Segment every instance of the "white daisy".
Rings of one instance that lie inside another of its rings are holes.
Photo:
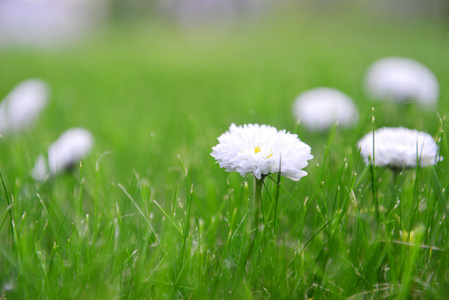
[[[259,180],[270,173],[277,173],[281,165],[281,175],[297,182],[302,177],[308,175],[302,169],[308,165],[307,161],[313,158],[310,152],[311,148],[300,140],[296,134],[292,134],[283,130],[279,131],[275,128],[267,125],[249,124],[238,126],[231,124],[230,129],[218,138],[219,144],[213,147],[211,155],[215,158],[220,167],[224,168],[229,172],[239,172],[243,177],[248,173],[253,173],[255,177]]]
[[[42,181],[51,176],[53,176],[72,167],[89,153],[93,145],[93,136],[88,130],[80,128],[74,128],[66,131],[49,147],[47,155],[48,157],[48,164],[44,155],[39,155],[32,173],[33,178],[37,180]]]
[[[0,104],[0,133],[4,134],[11,132],[17,132],[30,126],[38,117],[45,106],[46,105],[49,93],[47,85],[43,81],[36,79],[31,79],[22,82],[15,87]]]
[[[439,92],[439,87],[438,82],[434,74],[426,67],[420,63],[412,59],[395,57],[389,57],[377,61],[371,65],[367,73],[365,81],[367,92],[378,99],[383,99],[397,102],[414,101],[423,106],[433,106],[437,103]]]
[[[435,164],[444,158],[438,156],[438,147],[432,137],[427,133],[401,127],[395,128],[384,127],[375,131],[374,135],[374,148],[373,146],[373,132],[366,134],[358,143],[359,148],[367,164],[373,157],[373,147],[375,150],[375,166],[388,166],[392,168],[409,168],[416,167],[418,161],[420,166],[424,167]]]
[[[336,123],[341,126],[346,127],[354,125],[358,120],[358,110],[352,99],[337,89],[323,87],[319,87],[302,93],[298,97],[294,102],[293,109],[294,116],[303,124],[310,129],[324,131],[328,129]]]

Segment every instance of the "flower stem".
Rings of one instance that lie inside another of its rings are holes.
[[[375,206],[376,226],[380,226],[379,205],[379,203],[377,193],[377,187],[375,169],[376,171],[375,154],[376,154],[375,147],[375,122],[374,107],[372,107],[372,121],[373,141],[373,154],[372,159],[371,170],[373,189],[372,187],[373,197]]]
[[[254,195],[255,215],[255,220],[256,232],[258,231],[260,220],[262,198],[262,194],[263,182],[265,177],[261,177],[261,179],[259,179],[255,178],[255,188]]]

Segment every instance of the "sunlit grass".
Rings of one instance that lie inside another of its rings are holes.
[[[448,36],[437,21],[386,21],[381,23],[340,18],[303,16],[253,27],[247,26],[212,39],[188,38],[178,31],[152,24],[118,25],[107,34],[76,48],[50,52],[6,51],[0,53],[0,98],[21,80],[36,77],[46,80],[53,90],[49,106],[33,129],[19,136],[3,137],[0,143],[0,170],[2,177],[0,200],[0,296],[10,299],[32,299],[253,298],[384,298],[443,298],[449,285],[448,270],[447,173],[449,158],[443,117],[448,113],[448,69],[441,61],[447,56]],[[209,153],[216,140],[232,123],[265,123],[295,133],[311,147],[314,158],[306,169],[309,175],[296,182],[283,178],[278,191],[278,174],[266,178],[262,194],[263,230],[256,231],[254,224],[254,178],[221,170]],[[442,86],[438,113],[422,111],[410,104],[401,106],[371,101],[363,92],[362,77],[370,62],[386,55],[413,57],[434,71]],[[357,150],[357,140],[376,127],[403,126],[429,132],[438,142],[444,160],[434,167],[414,169],[396,173],[388,169],[366,167]],[[327,133],[309,132],[294,120],[291,109],[294,98],[302,91],[317,86],[328,86],[341,89],[355,100],[360,110],[359,126],[348,130],[333,129]],[[75,170],[41,184],[33,181],[30,175],[35,159],[64,131],[71,127],[87,127],[95,136],[95,149]]]

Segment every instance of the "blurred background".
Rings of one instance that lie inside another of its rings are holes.
[[[114,22],[121,21],[156,21],[174,25],[184,29],[193,28],[235,27],[241,26],[249,21],[260,21],[276,14],[309,14],[339,13],[369,15],[379,17],[408,18],[425,17],[435,17],[446,18],[449,13],[449,3],[444,0],[406,0],[354,1],[350,0],[330,1],[325,0],[315,1],[304,1],[282,0],[278,1],[258,0],[139,0],[126,1],[117,0],[0,0],[0,41],[2,46],[34,46],[47,47],[56,45],[65,44],[70,41],[76,41],[101,26],[107,26]]]
[[[217,138],[232,123],[265,123],[292,131],[297,129],[296,121],[291,111],[293,100],[303,91],[320,86],[337,88],[352,97],[360,112],[359,122],[353,132],[340,139],[350,154],[358,139],[370,128],[371,107],[376,106],[378,126],[406,126],[436,134],[440,123],[438,115],[444,116],[448,111],[448,90],[449,74],[447,66],[449,2],[442,0],[321,1],[217,0],[131,0],[0,0],[0,99],[4,98],[21,81],[36,77],[46,82],[50,93],[48,105],[34,125],[21,135],[27,139],[3,138],[0,150],[3,158],[0,162],[4,172],[30,172],[39,153],[44,153],[52,141],[68,128],[81,127],[89,129],[95,137],[95,147],[86,168],[94,168],[96,159],[104,153],[112,153],[104,159],[112,181],[130,179],[132,170],[141,169],[161,184],[170,183],[171,170],[178,168],[177,154],[203,178],[210,172],[203,165],[214,165],[209,153]],[[435,111],[422,111],[414,107],[401,107],[372,101],[364,92],[363,79],[368,66],[376,60],[389,56],[408,57],[419,61],[434,73],[440,85],[439,99]],[[323,144],[318,135],[299,128],[301,138],[309,143]],[[20,152],[25,159],[11,157],[24,147],[28,150]]]

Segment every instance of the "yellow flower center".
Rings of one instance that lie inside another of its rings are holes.
[[[261,150],[260,146],[258,146],[254,148],[254,150],[256,154],[260,152],[261,152]],[[266,159],[270,158],[273,154],[272,152],[270,155],[265,158]]]

